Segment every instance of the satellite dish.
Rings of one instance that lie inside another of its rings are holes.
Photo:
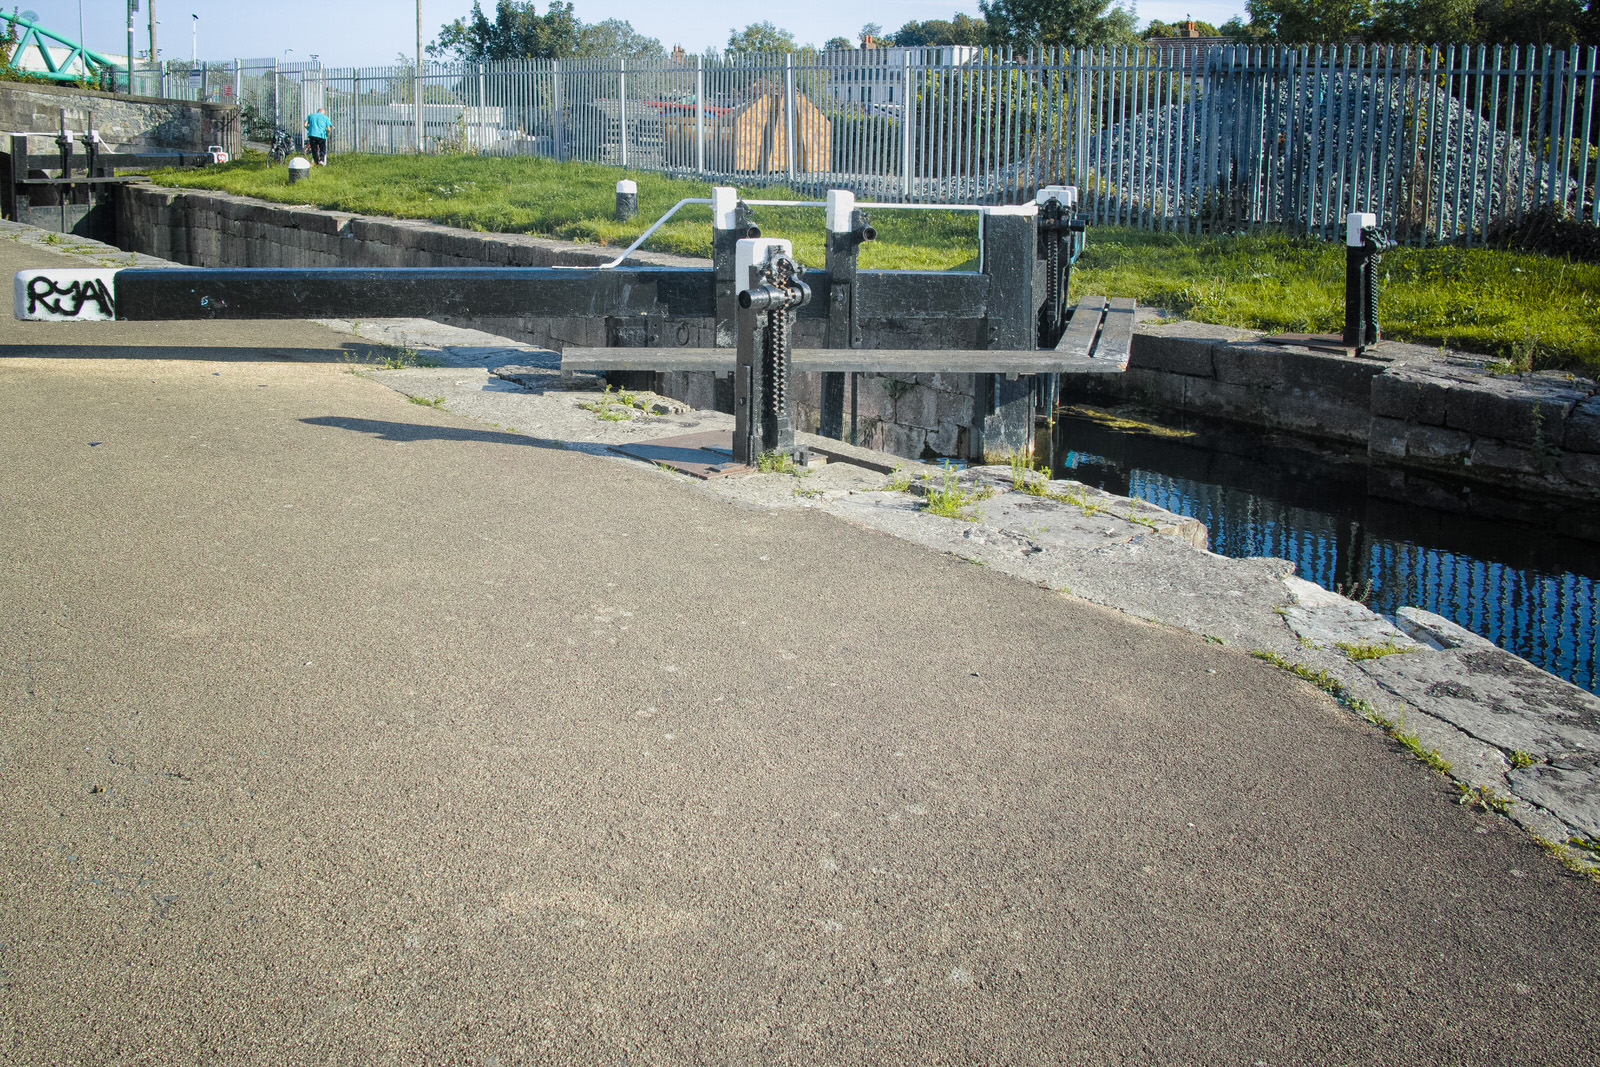
[[[36,12],[29,10],[21,12],[20,18],[30,22],[36,22],[40,16]]]

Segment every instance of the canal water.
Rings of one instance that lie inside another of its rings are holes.
[[[1409,604],[1439,614],[1592,693],[1600,690],[1600,539],[1600,523],[1567,507],[1542,510],[1528,502],[1471,490],[1473,516],[1459,509],[1460,489],[1433,494],[1445,508],[1394,499],[1397,474],[1333,453],[1311,451],[1304,443],[1250,433],[1216,421],[1163,414],[1161,425],[1075,408],[1058,419],[1053,441],[1054,474],[1141,499],[1206,523],[1212,551],[1231,557],[1272,556],[1294,561],[1299,576],[1362,601],[1383,615]]]

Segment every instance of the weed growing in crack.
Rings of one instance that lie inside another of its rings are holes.
[[[1402,722],[1397,722],[1386,717],[1370,702],[1355,696],[1336,678],[1323,670],[1292,662],[1271,651],[1258,649],[1251,652],[1253,657],[1272,664],[1314,684],[1347,708],[1360,714],[1369,722],[1379,727],[1388,736],[1410,751],[1418,760],[1442,774],[1449,775],[1453,766],[1435,751],[1424,746],[1416,735],[1404,731]]]
[[[1029,457],[1021,453],[1013,453],[1010,459],[1012,490],[1039,497],[1045,497],[1049,492],[1049,470],[1043,467],[1035,467]]]
[[[963,489],[956,484],[956,471],[953,466],[945,465],[941,487],[929,490],[926,496],[925,509],[928,513],[943,517],[975,521],[977,517],[971,505],[988,498],[990,492]]]
[[[757,458],[756,468],[759,473],[766,474],[774,473],[787,474],[796,474],[797,470],[793,457],[786,453],[779,451],[768,451],[760,454]]]
[[[1600,884],[1600,869],[1588,862],[1588,856],[1593,854],[1593,846],[1585,842],[1581,843],[1582,852],[1575,850],[1572,845],[1555,842],[1541,836],[1534,835],[1534,841],[1543,848],[1564,867],[1569,871]],[[1579,842],[1582,840],[1575,838],[1571,842]]]
[[[603,421],[630,421],[636,412],[643,412],[647,410],[647,406],[630,392],[625,390],[614,392],[612,386],[608,384],[600,396],[592,401],[579,401],[577,407],[593,413]]]
[[[1337,594],[1362,605],[1369,605],[1374,592],[1374,587],[1371,579],[1360,579],[1347,583],[1335,583],[1333,591]]]
[[[1418,650],[1418,646],[1396,645],[1392,639],[1380,644],[1369,642],[1336,642],[1337,646],[1351,662],[1358,662],[1380,658],[1391,655],[1414,653]]]
[[[1507,815],[1512,807],[1513,799],[1500,794],[1490,787],[1481,785],[1470,787],[1457,782],[1457,787],[1461,794],[1457,803],[1466,806],[1474,806],[1485,811],[1492,811],[1501,815]]]

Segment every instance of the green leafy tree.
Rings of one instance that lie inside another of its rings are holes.
[[[660,55],[663,51],[660,40],[640,34],[626,21],[613,18],[589,25],[576,16],[573,3],[551,0],[545,13],[540,15],[534,2],[498,0],[493,20],[485,16],[480,3],[475,0],[470,14],[445,25],[426,51],[434,57],[474,61],[593,56]]]
[[[779,28],[769,21],[749,24],[742,31],[730,29],[727,50],[734,53],[788,53],[800,50],[791,31]]]
[[[1074,47],[1108,44],[1130,43],[1137,40],[1137,20],[1134,12],[1106,0],[978,0],[995,41],[1019,47],[1038,45]]]
[[[640,34],[626,20],[608,19],[596,24],[580,24],[576,54],[580,56],[658,56],[664,54],[664,47],[659,39]]]
[[[980,46],[988,42],[989,28],[985,21],[963,13],[955,13],[951,20],[908,21],[893,36],[893,43],[898,46]]]
[[[1338,43],[1365,38],[1375,12],[1373,0],[1246,0],[1252,26],[1258,28],[1266,39],[1288,44]]]
[[[1477,19],[1478,0],[1378,0],[1377,10],[1368,35],[1369,39],[1384,42],[1443,42],[1476,41],[1481,39],[1481,28]]]
[[[1246,42],[1262,40],[1267,36],[1265,29],[1248,21],[1243,17],[1236,15],[1218,27],[1218,35]]]
[[[855,47],[855,42],[848,38],[837,36],[828,40],[824,46],[824,51],[830,51],[853,50]]]
[[[581,26],[572,4],[552,0],[545,15],[539,15],[534,3],[519,3],[514,0],[498,0],[494,20],[490,21],[475,0],[471,14],[443,26],[438,36],[426,49],[434,57],[476,61],[533,58],[561,58],[576,54]]]
[[[1575,43],[1592,44],[1600,43],[1600,0],[1590,0],[1586,12],[1580,0],[1479,0],[1475,14],[1482,40],[1491,43],[1552,45],[1562,47]]]
[[[885,36],[881,24],[870,22],[861,27],[858,38],[864,45],[869,38],[881,43],[885,41]]]

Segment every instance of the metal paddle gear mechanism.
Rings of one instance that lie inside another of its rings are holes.
[[[789,398],[790,348],[794,311],[809,302],[812,291],[802,279],[803,268],[795,261],[789,241],[757,238],[738,241],[736,276],[741,285],[738,295],[738,341],[735,388],[735,426],[733,454],[734,462],[756,467],[762,454],[775,452],[789,457],[795,453],[793,420]]]

